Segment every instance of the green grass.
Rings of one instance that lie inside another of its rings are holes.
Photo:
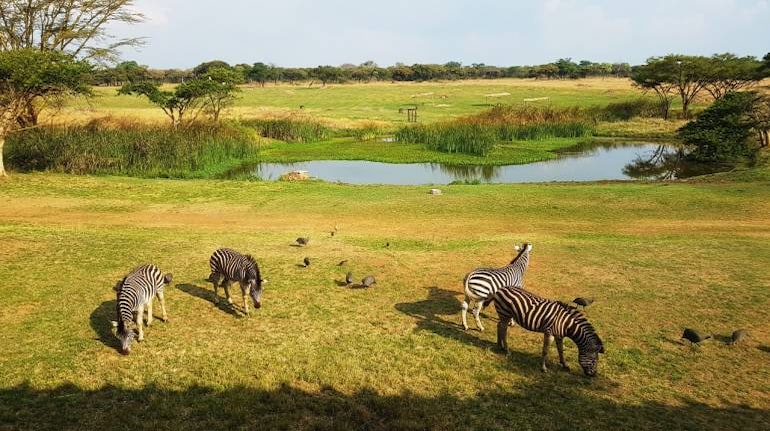
[[[400,142],[384,142],[375,140],[361,141],[351,138],[340,138],[327,141],[297,144],[275,141],[262,144],[260,151],[260,161],[267,162],[286,163],[316,160],[364,160],[389,163],[443,163],[457,165],[504,165],[529,163],[556,158],[558,150],[574,146],[582,141],[578,139],[562,138],[547,139],[536,141],[513,141],[509,143],[495,145],[486,156],[458,153],[449,153],[428,149],[425,145]]]
[[[767,366],[770,333],[765,319],[770,301],[770,205],[767,180],[755,182],[445,186],[443,196],[429,196],[425,187],[353,186],[318,183],[156,180],[47,174],[16,174],[0,183],[0,291],[3,352],[0,361],[0,429],[179,429],[512,429],[765,429],[770,421],[770,373]],[[460,330],[461,277],[473,267],[508,262],[514,243],[529,240],[535,244],[526,283],[528,289],[561,301],[584,295],[597,299],[585,312],[606,344],[595,380],[579,375],[574,343],[565,342],[566,358],[574,371],[541,374],[538,365],[542,336],[515,328],[509,331],[512,353],[508,358],[494,351],[495,310],[486,309],[487,332]],[[113,283],[130,269],[141,262],[152,262],[175,274],[175,285],[166,292],[171,323],[156,322],[129,357],[118,355],[109,322],[115,313]],[[255,253],[268,279],[261,309],[250,318],[211,304],[207,258],[220,245]],[[676,342],[684,326],[697,327],[721,337],[695,349]],[[347,271],[377,276],[378,286],[369,290],[346,289],[337,285]],[[753,335],[744,345],[729,347],[720,338],[743,326]],[[310,235],[310,246],[300,249],[289,245],[299,235]],[[314,259],[310,269],[296,267],[305,255]],[[335,224],[341,228],[333,238],[327,233]],[[344,269],[335,265],[342,258],[350,261]]]

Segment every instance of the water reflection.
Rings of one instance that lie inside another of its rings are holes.
[[[623,168],[623,173],[631,178],[651,180],[669,180],[689,177],[717,172],[729,168],[725,166],[706,165],[694,162],[687,158],[687,150],[680,146],[659,145],[654,150],[646,154],[637,156],[634,160]]]
[[[462,165],[451,165],[436,163],[391,164],[366,161],[338,160],[322,160],[284,164],[276,163],[264,163],[252,168],[254,175],[266,180],[277,180],[283,173],[293,170],[306,170],[313,177],[327,181],[357,184],[393,184],[402,185],[445,184],[453,182],[516,183],[534,182],[571,181],[627,180],[632,179],[663,180],[687,177],[716,171],[714,167],[706,167],[688,162],[686,158],[686,150],[680,147],[652,143],[601,142],[577,146],[561,151],[556,159],[521,165],[494,166]]]

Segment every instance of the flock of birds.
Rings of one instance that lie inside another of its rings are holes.
[[[705,334],[697,330],[690,328],[685,328],[682,336],[679,340],[686,340],[695,346],[700,346],[700,343],[708,339],[714,338],[709,334]],[[729,345],[735,345],[747,339],[749,335],[745,329],[739,329],[732,332],[730,339],[727,343]]]
[[[367,275],[360,281],[359,287],[369,288],[376,284],[376,278],[372,275]],[[345,276],[345,286],[350,287],[354,286],[355,280],[353,273],[349,270]],[[298,247],[304,247],[308,245],[310,241],[310,237],[298,237],[295,241]],[[312,261],[308,256],[304,256],[302,266],[306,268],[311,266]],[[339,231],[339,227],[335,225],[334,230],[330,231],[330,235],[333,236]],[[342,260],[336,265],[341,267],[347,264],[349,260]],[[386,248],[391,245],[388,241],[385,246]]]

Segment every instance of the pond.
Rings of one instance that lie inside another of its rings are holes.
[[[265,180],[278,180],[283,173],[296,170],[307,171],[311,177],[327,181],[355,184],[380,184],[403,185],[444,184],[456,182],[511,183],[566,181],[584,181],[648,179],[653,180],[672,179],[699,174],[709,173],[686,164],[683,159],[684,153],[680,147],[656,143],[622,143],[585,144],[562,151],[556,159],[520,165],[486,166],[449,165],[437,163],[420,163],[396,164],[364,161],[322,160],[292,163],[263,163],[256,166],[253,174]]]

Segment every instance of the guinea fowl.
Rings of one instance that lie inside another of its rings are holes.
[[[306,246],[309,242],[310,238],[308,237],[300,237],[296,239],[296,243],[301,246]]]
[[[347,260],[343,260],[341,261],[336,265],[339,266],[343,266],[349,261]]]
[[[706,334],[702,334],[698,331],[690,328],[685,328],[681,339],[685,339],[691,342],[692,344],[699,345],[699,343],[707,339],[711,338],[711,335]]]
[[[578,297],[573,300],[573,304],[574,303],[581,307],[586,307],[590,305],[594,302],[593,299],[591,299],[580,297]]]
[[[748,337],[748,332],[744,329],[740,329],[733,332],[731,337],[731,341],[727,343],[730,345],[733,345],[743,341]]]
[[[361,284],[362,286],[367,288],[372,286],[372,285],[376,284],[376,281],[374,277],[370,275],[368,275],[362,280]]]
[[[305,267],[309,267],[311,263],[309,257],[305,257],[303,260],[304,265]]]
[[[346,275],[345,280],[347,286],[350,286],[354,281],[353,273],[352,272],[348,272]]]

